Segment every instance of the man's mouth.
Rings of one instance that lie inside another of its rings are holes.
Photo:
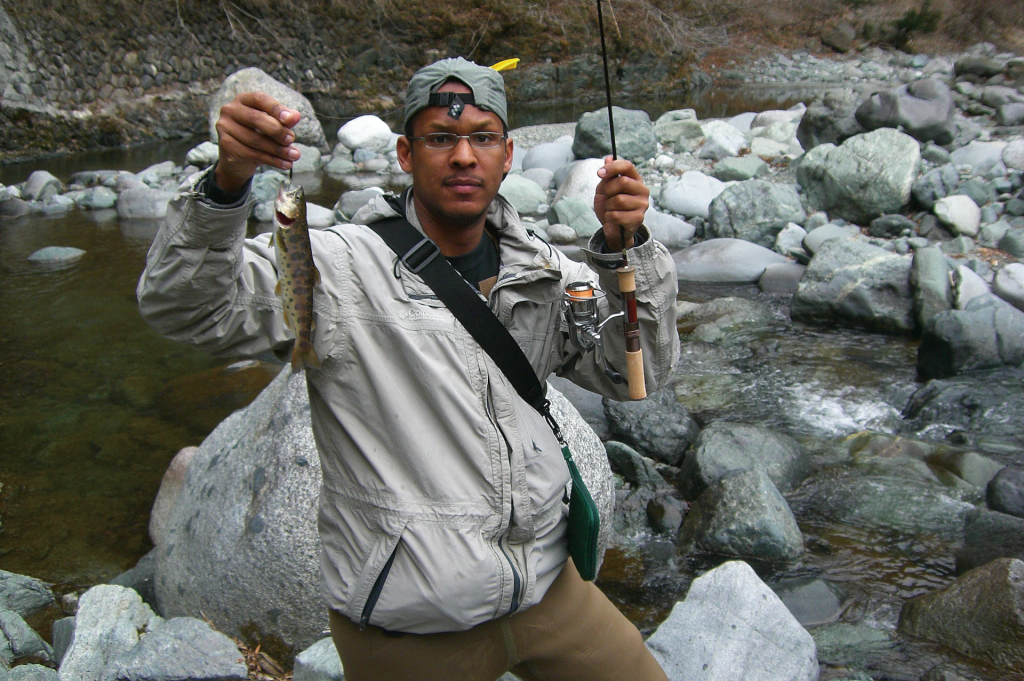
[[[455,176],[444,179],[443,185],[458,193],[471,193],[482,186],[483,182],[477,178],[465,176]]]

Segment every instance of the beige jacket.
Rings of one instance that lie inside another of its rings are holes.
[[[330,607],[354,619],[398,631],[421,633],[462,630],[539,602],[567,559],[564,489],[569,477],[557,442],[543,418],[521,398],[493,362],[417,275],[411,274],[374,232],[364,225],[396,214],[382,198],[376,198],[349,224],[311,233],[314,256],[322,281],[315,291],[314,346],[323,368],[306,370],[313,426],[323,473],[319,518],[323,596]],[[275,255],[269,235],[244,239],[249,203],[235,208],[217,208],[194,190],[177,195],[150,251],[138,288],[141,315],[161,333],[221,356],[254,355],[291,343],[275,290]],[[499,238],[501,271],[487,303],[523,348],[542,382],[554,372],[604,395],[626,400],[625,387],[608,381],[591,353],[583,357],[569,344],[559,308],[564,287],[573,280],[597,280],[605,291],[616,292],[615,272],[576,263],[525,230],[512,206],[499,197],[492,205],[488,220]],[[650,238],[629,253],[635,270],[648,390],[653,391],[670,375],[678,350],[675,321],[676,275],[672,258],[663,246]],[[621,327],[615,321],[607,328],[609,357],[624,357]],[[618,255],[587,255],[590,262],[618,260]],[[617,312],[619,297],[610,295],[606,306]],[[407,216],[419,228],[410,199]]]

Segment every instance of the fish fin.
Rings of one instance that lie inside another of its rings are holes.
[[[317,268],[314,263],[312,266],[312,272],[313,276],[314,286],[321,284],[321,277]]]
[[[282,310],[283,319],[286,327],[292,331],[296,331],[297,327],[293,318],[289,313],[288,307],[284,307]]]
[[[276,244],[282,251],[287,252],[286,246],[283,235],[280,229],[274,232],[274,239]]]
[[[308,367],[320,369],[321,365],[320,360],[314,349],[311,347],[305,352],[300,351],[297,341],[293,347],[293,351],[291,359],[291,364],[292,372],[296,373]]]
[[[302,355],[299,350],[297,342],[293,347],[293,350],[291,360],[291,365],[292,373],[297,373],[301,371],[305,368]]]
[[[321,362],[314,348],[310,347],[308,352],[303,359],[305,366],[319,369],[321,366]]]
[[[281,296],[282,292],[282,285],[280,280],[278,280],[275,287],[275,295],[279,297]]]

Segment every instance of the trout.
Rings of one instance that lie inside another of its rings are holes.
[[[312,331],[315,326],[313,315],[313,288],[320,283],[320,275],[314,263],[307,222],[304,192],[301,186],[291,189],[289,183],[281,184],[274,206],[274,239],[279,277],[275,292],[282,301],[284,322],[296,335],[291,360],[292,371],[297,372],[309,366],[320,368],[320,361],[312,345]]]

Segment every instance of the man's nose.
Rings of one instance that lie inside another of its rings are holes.
[[[475,165],[477,161],[475,151],[467,138],[460,138],[456,140],[456,145],[452,150],[448,161],[453,165],[457,165],[462,167]]]

